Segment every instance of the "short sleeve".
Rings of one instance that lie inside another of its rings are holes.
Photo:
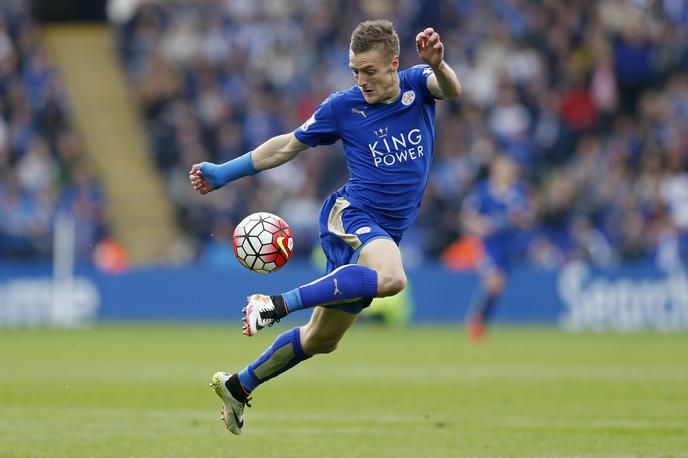
[[[407,76],[409,80],[422,94],[425,99],[437,99],[429,90],[427,84],[428,78],[434,73],[431,67],[426,64],[419,64],[407,70]]]
[[[294,131],[295,137],[302,143],[312,147],[319,145],[326,145],[334,143],[340,138],[338,126],[332,105],[332,96],[321,103],[310,118]]]

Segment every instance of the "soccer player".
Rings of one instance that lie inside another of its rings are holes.
[[[399,38],[390,20],[363,21],[352,33],[349,58],[356,84],[347,90],[333,94],[320,104],[313,115],[294,132],[274,137],[247,154],[223,164],[202,163],[193,165],[190,172],[191,183],[198,192],[205,194],[239,178],[281,165],[310,147],[342,141],[350,175],[348,183],[326,199],[320,214],[320,240],[327,259],[328,275],[281,295],[251,295],[244,310],[244,333],[250,336],[295,310],[316,307],[307,325],[282,333],[261,356],[237,374],[218,372],[213,376],[211,384],[223,402],[222,418],[231,433],[240,434],[243,426],[243,412],[252,391],[261,384],[314,355],[332,352],[361,310],[369,305],[373,298],[395,295],[405,287],[406,279],[398,244],[404,232],[416,218],[427,181],[434,151],[435,98],[452,99],[460,94],[461,88],[455,73],[444,61],[444,47],[437,32],[428,27],[416,36],[417,53],[426,64],[399,71]]]
[[[480,267],[482,285],[474,297],[466,318],[466,330],[470,339],[478,342],[484,337],[485,327],[493,312],[495,305],[504,289],[512,255],[516,247],[517,238],[522,229],[526,228],[532,223],[533,213],[525,187],[518,180],[518,166],[510,156],[502,155],[495,158],[491,164],[489,178],[478,184],[472,194],[465,199],[462,218],[464,227],[471,233],[481,239],[484,247],[484,257]]]

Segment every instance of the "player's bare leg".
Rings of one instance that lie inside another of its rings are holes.
[[[385,297],[395,295],[405,288],[406,284],[406,277],[403,266],[401,254],[398,246],[391,239],[383,238],[379,238],[371,241],[362,248],[358,259],[357,264],[369,267],[377,272],[378,281],[376,297]]]
[[[338,344],[346,332],[356,320],[357,316],[353,314],[339,310],[322,307],[316,307],[310,319],[309,323],[301,328],[300,336],[301,338],[301,345],[305,353],[311,355],[329,353],[335,350]]]

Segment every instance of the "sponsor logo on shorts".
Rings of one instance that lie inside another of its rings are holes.
[[[371,228],[367,226],[365,226],[360,228],[355,231],[355,234],[360,235],[366,234],[371,232]]]

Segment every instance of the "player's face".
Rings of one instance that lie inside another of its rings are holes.
[[[501,156],[496,159],[492,166],[492,179],[497,183],[505,187],[509,187],[517,181],[518,175],[518,164],[510,158],[506,156]]]
[[[388,55],[381,50],[374,48],[368,51],[357,54],[350,50],[349,56],[350,60],[349,66],[353,73],[359,87],[367,103],[372,104],[391,100],[398,96],[399,92],[399,85],[397,73],[398,65],[398,56],[394,56],[390,59]]]

